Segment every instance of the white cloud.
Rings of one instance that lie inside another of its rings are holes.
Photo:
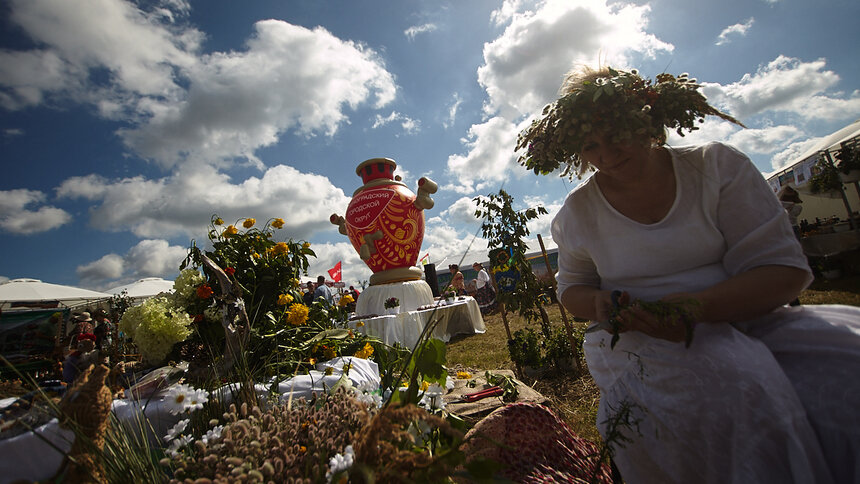
[[[736,35],[745,36],[754,23],[754,18],[751,17],[742,23],[735,24],[725,28],[719,35],[716,45],[722,45],[730,42],[730,36]]]
[[[369,102],[378,109],[394,99],[396,89],[393,78],[374,51],[360,44],[340,40],[320,26],[312,30],[277,20],[266,20],[255,23],[255,31],[244,52],[217,53],[203,57],[189,72],[190,88],[183,102],[172,104],[153,103],[148,109],[149,120],[138,128],[120,132],[125,142],[139,153],[168,165],[180,161],[190,152],[204,159],[222,160],[240,156],[255,162],[254,150],[271,145],[287,130],[294,129],[301,135],[310,136],[317,132],[333,136],[340,124],[346,122],[345,108],[355,109],[361,104]]]
[[[0,85],[4,86],[3,103],[7,108],[17,108],[41,102],[46,95],[62,93],[83,102],[91,102],[97,98],[123,96],[129,109],[142,96],[173,98],[180,89],[172,69],[190,67],[195,61],[194,53],[204,36],[195,29],[174,30],[158,23],[162,14],[142,10],[130,3],[116,0],[13,0],[9,19],[28,33],[29,37],[44,47],[25,52],[3,52],[0,71]],[[93,69],[102,69],[110,71],[111,86],[93,85],[88,77]]]
[[[403,130],[408,134],[416,134],[420,129],[420,121],[414,120],[403,114],[393,110],[388,116],[384,117],[379,114],[375,115],[372,129],[382,127],[393,122],[398,122]]]
[[[13,189],[15,190],[0,191],[0,229],[10,233],[26,235],[43,232],[62,226],[71,220],[71,215],[64,210],[51,206],[39,206],[47,200],[45,194],[39,191],[24,189]]]
[[[448,170],[459,177],[462,187],[451,186],[459,193],[469,193],[470,188],[480,190],[489,186],[490,182],[504,180],[511,172],[521,175],[527,173],[517,165],[514,150],[518,133],[525,126],[523,117],[534,114],[545,104],[556,98],[564,73],[577,65],[594,63],[596,53],[600,52],[603,62],[620,67],[626,66],[631,55],[653,56],[659,51],[671,51],[674,47],[645,32],[649,7],[589,0],[549,0],[539,5],[539,10],[519,12],[520,2],[507,1],[493,15],[494,20],[510,22],[498,38],[484,45],[484,63],[478,70],[478,79],[488,95],[484,108],[489,120],[473,125],[463,143],[468,152],[449,156]]]
[[[320,133],[331,135],[348,119],[344,111],[368,103],[378,109],[395,99],[396,83],[375,51],[362,44],[338,39],[321,27],[309,29],[277,20],[258,21],[244,51],[219,52],[203,55],[199,53],[204,34],[183,23],[189,8],[187,1],[162,2],[149,11],[123,0],[14,0],[9,18],[39,44],[39,48],[26,51],[0,51],[0,105],[12,110],[63,98],[94,106],[102,117],[126,122],[130,126],[117,132],[126,144],[139,155],[169,167],[190,158],[218,164],[244,159],[261,166],[253,152],[274,143],[291,128],[304,137]],[[415,122],[405,121],[406,129],[416,129]]]
[[[477,206],[473,200],[473,197],[461,197],[452,203],[438,215],[443,220],[458,225],[464,225],[468,227],[473,227],[480,226],[480,220],[476,218],[475,213]]]
[[[444,128],[448,128],[454,125],[457,117],[458,110],[463,101],[458,93],[454,92],[451,103],[448,107],[448,114],[446,119],[442,123]]]
[[[137,177],[109,181],[95,175],[66,179],[57,190],[58,197],[76,198],[83,197],[100,202],[90,210],[90,225],[101,230],[112,231],[128,230],[140,237],[150,238],[177,235],[198,236],[204,232],[205,224],[215,212],[229,223],[239,218],[252,217],[262,221],[272,218],[284,218],[288,231],[309,238],[316,232],[330,228],[329,215],[342,210],[348,205],[349,199],[324,176],[302,173],[287,165],[278,165],[268,169],[259,177],[250,177],[238,183],[232,183],[229,177],[209,166],[184,166],[171,176],[153,180]]]
[[[478,180],[487,180],[500,181],[508,177],[506,171],[516,165],[514,153],[518,131],[517,127],[507,119],[498,115],[481,124],[477,124],[470,127],[467,138],[462,141],[468,150],[466,155],[450,155],[447,163],[449,171],[457,175],[460,183],[470,188]]]
[[[815,137],[790,144],[783,150],[775,154],[771,160],[771,166],[775,171],[783,169],[796,162],[801,161],[799,157],[806,153],[815,146],[822,142],[823,137]]]
[[[188,253],[187,247],[179,246],[172,246],[165,240],[146,239],[141,241],[129,250],[125,257],[125,263],[133,272],[135,276],[145,277],[152,276],[161,276],[177,272],[180,264]]]
[[[411,26],[404,31],[404,35],[411,41],[414,40],[417,35],[434,31],[437,29],[437,25],[431,23],[427,23],[421,25]]]
[[[108,280],[114,280],[122,277],[125,269],[125,262],[122,256],[112,253],[104,256],[97,260],[77,267],[76,272],[84,285],[91,287],[96,287]]]
[[[729,112],[742,121],[746,118],[768,112],[782,112],[796,115],[801,119],[824,119],[828,120],[853,118],[860,109],[860,92],[856,91],[852,92],[850,97],[842,99],[839,93],[825,93],[841,80],[835,72],[826,70],[826,59],[820,59],[810,62],[784,56],[780,56],[765,65],[759,67],[755,73],[744,75],[740,81],[724,86],[712,83],[702,83],[702,92],[713,104],[727,107]]]
[[[495,10],[491,14],[491,19],[495,25],[503,25],[509,22],[519,11],[522,5],[522,0],[504,0],[501,7]]]
[[[595,54],[600,52],[606,63],[620,67],[628,63],[628,55],[635,53],[652,57],[657,51],[672,51],[672,46],[645,32],[649,6],[609,5],[605,1],[582,0],[548,0],[536,12],[513,16],[511,22],[500,37],[484,46],[484,64],[478,70],[478,79],[489,95],[486,111],[512,118],[533,112],[556,97],[564,73],[579,64],[594,64]]]
[[[124,256],[113,253],[107,254],[95,261],[77,267],[76,271],[83,284],[89,287],[100,287],[105,289],[146,277],[172,277],[177,273],[180,264],[187,254],[187,247],[171,245],[166,240],[146,239],[139,242],[128,250]]]

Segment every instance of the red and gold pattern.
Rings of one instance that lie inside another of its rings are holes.
[[[348,236],[353,246],[374,274],[371,278],[371,284],[421,279],[422,271],[415,267],[424,235],[424,209],[433,207],[433,202],[429,195],[436,191],[436,184],[427,178],[421,178],[418,183],[418,194],[414,193],[393,174],[396,167],[394,160],[383,158],[374,158],[361,163],[355,172],[363,178],[364,185],[355,191],[344,218],[334,213],[331,217],[331,222],[339,227],[340,232]]]
[[[382,237],[374,241],[376,251],[364,262],[375,272],[402,267],[410,267],[416,264],[424,234],[424,213],[413,205],[417,196],[401,183],[392,181],[390,184],[365,190],[355,196],[349,206],[346,217],[347,234],[356,251],[361,252],[361,247],[365,242],[365,236],[381,231]],[[367,207],[379,201],[378,206]]]

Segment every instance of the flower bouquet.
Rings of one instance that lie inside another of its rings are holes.
[[[399,313],[400,302],[398,298],[394,297],[390,297],[384,301],[384,307],[388,312],[390,314],[395,314]]]

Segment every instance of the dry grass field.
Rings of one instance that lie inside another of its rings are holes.
[[[599,392],[586,370],[582,375],[574,371],[562,371],[551,369],[538,378],[526,379],[524,382],[547,397],[553,410],[579,435],[596,442],[600,440],[595,425]],[[448,367],[454,369],[462,369],[472,372],[501,369],[516,370],[510,359],[506,345],[507,337],[501,315],[496,313],[484,317],[487,331],[483,334],[454,339],[447,346]],[[803,304],[844,304],[860,306],[860,275],[831,281],[815,281],[810,288],[802,293],[800,299]],[[526,326],[526,322],[515,316],[508,314],[511,333]],[[561,327],[563,323],[558,308],[554,307],[548,311],[554,327]],[[539,324],[535,322],[532,326],[537,330]],[[585,325],[571,321],[575,325]]]

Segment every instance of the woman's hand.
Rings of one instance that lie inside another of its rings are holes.
[[[638,331],[652,337],[673,342],[680,342],[689,341],[691,321],[686,321],[680,311],[670,311],[665,314],[657,314],[644,308],[641,303],[637,301],[618,312],[615,318],[619,328],[617,332],[622,333],[628,331]]]

